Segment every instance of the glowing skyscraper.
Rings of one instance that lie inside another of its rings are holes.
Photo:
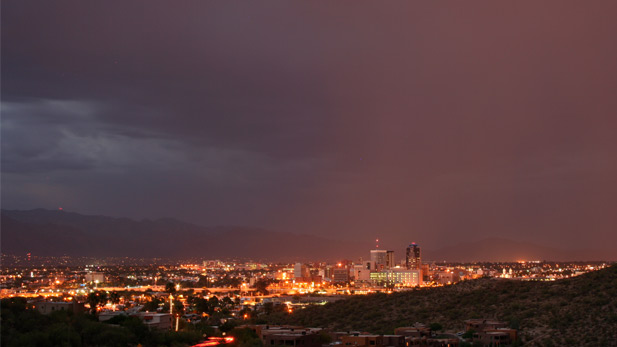
[[[413,243],[409,245],[406,250],[406,268],[409,269],[421,269],[421,258],[420,247],[415,242],[411,242]]]

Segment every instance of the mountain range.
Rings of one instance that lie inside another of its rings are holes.
[[[228,226],[205,227],[169,218],[136,221],[131,219],[102,216],[87,215],[57,210],[34,209],[25,211],[13,210],[2,210],[1,227],[2,252],[6,254],[23,254],[30,253],[42,256],[57,256],[61,255],[103,257],[150,257],[173,258],[203,257],[207,259],[218,258],[235,258],[289,261],[318,259],[337,260],[335,255],[360,254],[365,246],[355,242],[327,239],[316,236],[272,231],[259,228]]]
[[[104,216],[86,215],[58,210],[35,209],[31,210],[1,210],[1,248],[3,254],[22,254],[30,253],[41,256],[68,256],[166,258],[184,259],[191,257],[230,259],[236,258],[277,261],[334,261],[344,259],[367,258],[372,245],[354,240],[343,240],[303,234],[275,231],[260,228],[233,226],[219,226],[211,227],[201,226],[169,218],[136,220]],[[613,251],[589,250],[563,250],[517,241],[493,238],[433,250],[423,249],[424,260],[446,261],[503,261],[526,260],[611,260],[617,259]],[[396,255],[400,258],[403,252],[396,250]]]

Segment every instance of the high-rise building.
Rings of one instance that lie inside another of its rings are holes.
[[[386,267],[387,269],[394,268],[396,265],[394,261],[394,251],[387,251],[386,256]]]
[[[372,250],[370,251],[371,261],[375,266],[374,270],[379,271],[384,270],[387,266],[387,251],[385,250]]]
[[[387,269],[395,267],[394,258],[394,251],[380,250],[371,250],[370,253],[371,258],[371,262],[374,266],[373,270],[377,271],[381,271]]]
[[[296,263],[294,267],[294,278],[298,279],[305,278],[310,278],[310,272],[309,268],[305,265],[301,263]]]
[[[419,245],[414,242],[408,246],[406,250],[406,268],[408,269],[412,269],[416,270],[421,268],[421,256],[420,249]]]

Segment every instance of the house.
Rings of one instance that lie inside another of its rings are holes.
[[[73,301],[71,302],[62,302],[42,301],[38,301],[34,303],[35,310],[36,308],[40,313],[45,314],[49,314],[56,311],[69,311],[75,313],[80,313],[84,312],[84,304]]]

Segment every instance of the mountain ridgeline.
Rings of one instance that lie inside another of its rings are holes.
[[[368,247],[357,243],[326,239],[315,236],[271,231],[259,228],[241,227],[204,227],[169,218],[137,221],[125,218],[84,215],[63,211],[38,209],[25,211],[2,210],[2,252],[6,254],[22,254],[30,253],[41,256],[82,256],[105,257],[185,258],[189,257],[261,259],[279,261],[288,261],[316,259],[333,260],[335,255],[342,254],[360,255]]]
[[[1,228],[1,245],[3,254],[32,254],[42,256],[82,256],[184,259],[192,257],[229,259],[234,258],[270,261],[338,261],[345,259],[367,258],[369,251],[374,245],[354,239],[343,240],[312,235],[273,231],[261,228],[230,226],[207,227],[184,222],[171,218],[138,221],[126,218],[87,215],[57,210],[36,209],[32,210],[2,210]],[[422,247],[423,260],[468,262],[481,261],[553,260],[564,261],[617,260],[617,254],[612,250],[594,250],[578,248],[573,250],[558,249],[520,241],[496,238],[491,238],[434,249]],[[393,248],[399,260],[405,255],[404,242]]]

